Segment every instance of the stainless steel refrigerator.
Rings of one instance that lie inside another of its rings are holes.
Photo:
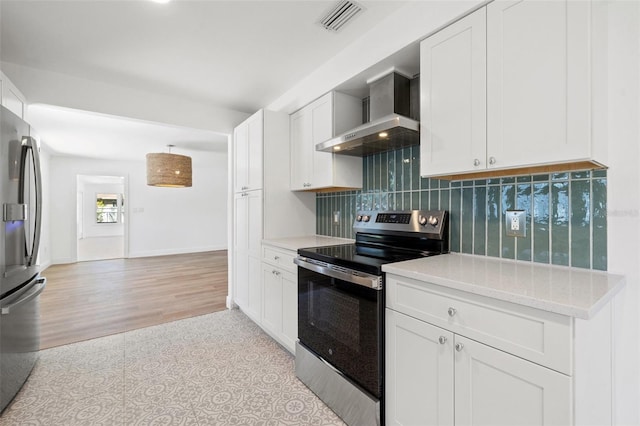
[[[29,125],[6,108],[0,107],[0,199],[3,221],[0,232],[0,411],[4,410],[18,392],[27,379],[37,360],[40,342],[40,325],[39,296],[46,286],[46,279],[40,276],[37,259],[41,229],[42,203],[39,151]]]

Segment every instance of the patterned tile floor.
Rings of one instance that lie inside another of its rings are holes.
[[[345,425],[341,420],[295,377],[293,358],[241,312],[228,310],[42,351],[40,359],[24,387],[0,418],[0,425],[241,425]]]

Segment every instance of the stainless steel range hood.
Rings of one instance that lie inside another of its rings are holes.
[[[358,127],[326,141],[316,144],[316,150],[326,152],[332,152],[336,154],[356,156],[360,157],[419,144],[419,122],[409,116],[417,116],[419,109],[417,105],[419,91],[417,81],[413,82],[409,79],[397,73],[392,73],[370,84],[369,88],[370,92],[369,101],[370,121]]]

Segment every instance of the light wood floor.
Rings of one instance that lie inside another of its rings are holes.
[[[104,260],[51,266],[41,274],[47,278],[47,286],[41,297],[41,348],[43,349],[131,330],[226,309],[225,301],[227,294],[227,251],[210,252],[141,258]]]

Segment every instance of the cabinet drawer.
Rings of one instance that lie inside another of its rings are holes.
[[[568,375],[572,375],[572,322],[569,317],[524,306],[485,297],[403,277],[387,274],[386,283],[387,287],[386,300],[389,308],[414,317],[504,351],[556,370]]]
[[[266,262],[279,267],[285,270],[296,273],[296,265],[292,262],[296,256],[295,252],[284,250],[279,249],[268,246],[263,246],[263,260]]]

